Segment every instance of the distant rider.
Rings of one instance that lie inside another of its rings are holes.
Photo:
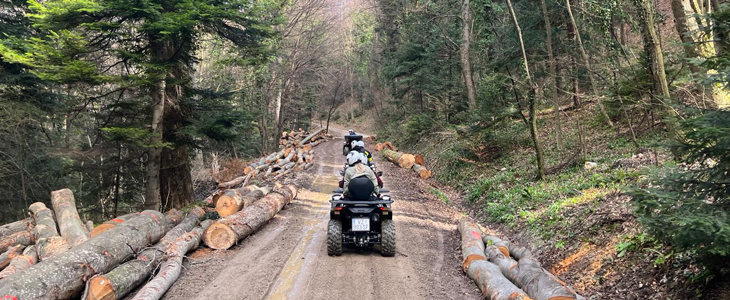
[[[348,187],[351,180],[358,177],[365,176],[372,181],[374,188],[374,194],[379,196],[379,188],[378,181],[376,175],[371,168],[367,166],[367,158],[362,154],[358,152],[353,151],[348,154],[348,162],[349,166],[345,172],[343,186],[344,191],[343,193],[346,197],[350,195],[349,194]]]

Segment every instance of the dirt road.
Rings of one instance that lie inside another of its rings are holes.
[[[456,224],[459,214],[431,195],[419,191],[417,179],[409,171],[397,168],[376,155],[376,163],[384,172],[383,181],[396,201],[393,206],[397,238],[396,243],[397,253],[395,257],[382,257],[377,250],[369,251],[347,250],[341,257],[329,257],[326,252],[326,231],[330,193],[336,188],[344,158],[341,153],[342,139],[335,139],[316,147],[316,165],[294,179],[302,188],[297,199],[258,232],[230,250],[197,255],[186,262],[184,273],[167,294],[164,299],[427,299],[481,299],[479,289],[460,271],[459,240]],[[334,136],[342,136],[338,130]]]

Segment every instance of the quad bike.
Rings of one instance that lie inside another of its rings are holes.
[[[351,145],[352,141],[360,141],[364,138],[362,137],[364,136],[355,134],[354,131],[351,131],[350,134],[344,136],[345,142],[344,140],[343,147],[343,155],[346,156],[351,150]]]
[[[383,256],[395,256],[395,227],[391,207],[393,200],[387,194],[379,197],[372,195],[374,188],[373,183],[366,177],[358,177],[351,180],[348,188],[350,192],[348,197],[343,196],[341,189],[337,190],[330,201],[331,205],[330,218],[328,225],[327,240],[327,251],[329,256],[338,256],[342,254],[344,246],[352,246],[360,248],[368,248],[378,245]],[[381,189],[380,193],[387,193],[387,190]]]

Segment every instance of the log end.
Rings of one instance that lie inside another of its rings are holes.
[[[226,195],[222,195],[216,203],[216,207],[215,209],[221,217],[226,217],[238,211],[238,205],[233,197]]]
[[[402,154],[398,160],[398,165],[403,168],[408,169],[412,168],[415,163],[415,157],[411,154]]]
[[[237,236],[235,232],[227,225],[223,224],[219,222],[215,222],[204,232],[203,236],[203,240],[204,244],[210,248],[218,250],[224,250],[228,249],[234,245],[237,240]]]
[[[96,276],[89,281],[88,286],[88,291],[87,295],[86,300],[116,300],[116,296],[114,291],[114,287],[110,280],[103,276]]]

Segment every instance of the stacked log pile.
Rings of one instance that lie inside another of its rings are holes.
[[[314,156],[313,147],[325,142],[327,138],[326,132],[322,129],[316,131],[311,133],[299,129],[299,131],[283,132],[279,144],[280,151],[271,154],[260,158],[243,169],[243,174],[227,182],[222,182],[218,184],[218,190],[212,196],[204,201],[209,205],[216,206],[216,202],[226,189],[230,189],[240,186],[246,186],[251,179],[256,178],[271,180],[277,180],[293,171],[307,169],[313,164]]]
[[[459,221],[459,230],[462,240],[463,269],[476,283],[482,292],[484,297],[490,299],[519,299],[552,300],[584,299],[565,283],[542,268],[539,262],[528,250],[493,236],[483,234],[480,228],[466,217]]]
[[[52,192],[53,211],[40,201],[29,206],[30,218],[0,227],[0,243],[9,245],[0,251],[0,299],[68,299],[80,297],[84,299],[121,299],[143,283],[148,282],[133,299],[159,299],[179,276],[185,254],[199,247],[204,232],[214,223],[210,220],[200,221],[206,214],[201,207],[193,207],[184,219],[181,211],[173,210],[165,214],[152,210],[120,216],[95,228],[81,221],[71,191],[66,189]],[[235,220],[236,242],[256,231],[296,196],[296,186],[287,186],[275,189],[251,187],[236,190],[224,195],[232,214],[221,220]],[[240,232],[241,226],[249,229]]]
[[[382,151],[385,158],[402,168],[409,169],[416,173],[421,179],[429,179],[432,175],[432,171],[427,169],[425,166],[425,158],[419,154],[416,155],[400,152],[389,142],[375,144],[375,151]]]

